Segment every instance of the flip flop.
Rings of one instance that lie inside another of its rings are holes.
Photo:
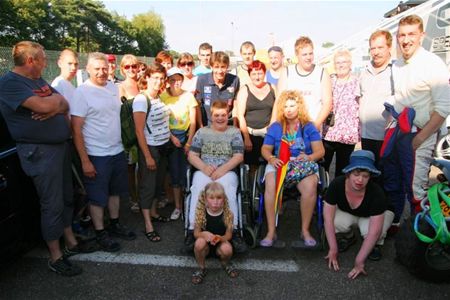
[[[266,248],[272,247],[274,243],[274,240],[268,239],[267,238],[262,240],[259,243],[260,246]]]
[[[292,248],[301,249],[310,250],[318,248],[318,244],[314,239],[310,239],[306,240],[302,239],[301,240],[293,241],[291,245]]]

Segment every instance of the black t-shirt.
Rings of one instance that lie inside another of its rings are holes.
[[[205,231],[208,231],[214,234],[223,236],[226,232],[226,227],[224,223],[223,216],[223,211],[220,215],[216,216],[212,216],[207,213],[209,212],[206,212],[206,226]]]
[[[345,194],[345,183],[346,177],[344,175],[336,178],[331,182],[326,193],[325,202],[331,205],[337,205],[339,209],[358,217],[367,217],[379,215],[389,209],[389,203],[382,189],[376,183],[369,181],[366,188],[366,192],[360,205],[356,209],[352,209],[349,204]]]

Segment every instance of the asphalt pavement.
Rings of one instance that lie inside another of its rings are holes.
[[[290,242],[299,239],[300,227],[299,202],[290,201],[281,217],[278,231],[280,239],[286,242],[286,247],[282,249],[251,249],[247,254],[237,255],[233,260],[240,273],[238,278],[230,279],[220,267],[216,259],[208,259],[208,273],[203,283],[197,286],[191,285],[191,273],[197,269],[193,255],[181,253],[180,249],[183,245],[183,222],[157,223],[156,228],[162,236],[162,241],[158,243],[148,242],[143,233],[143,223],[141,215],[130,211],[127,203],[122,203],[121,222],[136,231],[138,238],[134,241],[122,241],[122,250],[113,254],[101,252],[75,256],[71,259],[83,268],[83,275],[71,278],[62,277],[48,270],[47,265],[47,254],[44,244],[37,247],[23,257],[0,271],[0,299],[277,299],[325,298],[412,299],[450,299],[450,285],[428,283],[412,277],[407,270],[395,261],[394,243],[392,239],[387,239],[384,247],[382,260],[377,262],[368,261],[366,265],[367,276],[360,276],[354,281],[347,279],[347,274],[352,268],[354,258],[361,244],[361,239],[346,252],[339,256],[341,268],[339,272],[330,271],[324,259],[326,252],[291,249]],[[166,207],[162,214],[169,215],[173,207]]]

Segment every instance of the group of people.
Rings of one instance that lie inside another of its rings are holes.
[[[301,238],[304,248],[315,248],[317,242],[309,229],[316,204],[319,162],[328,171],[335,155],[336,161],[335,178],[327,190],[323,212],[329,249],[327,257],[330,269],[339,270],[338,253],[346,250],[356,239],[352,226],[357,223],[364,241],[348,276],[353,279],[365,272],[365,259],[380,260],[381,247],[388,231],[398,228],[406,198],[412,207],[426,196],[426,186],[432,153],[439,129],[450,112],[449,72],[441,59],[420,47],[425,34],[421,18],[412,14],[400,20],[396,39],[401,55],[396,62],[391,59],[392,36],[388,31],[378,30],[369,37],[371,61],[359,77],[351,73],[351,52],[338,50],[333,57],[335,75],[315,64],[313,43],[309,37],[300,37],[295,44],[296,64],[284,67],[283,50],[275,45],[268,50],[269,67],[254,58],[256,51],[252,42],[243,42],[240,51],[244,62],[229,72],[230,60],[225,52],[213,50],[207,42],[200,45],[198,56],[201,64],[196,68],[192,54],[182,53],[175,66],[169,52],[161,51],[152,65],[146,65],[130,54],[124,55],[120,63],[121,81],[116,76],[116,56],[91,52],[86,67],[89,79],[76,88],[71,83],[78,68],[78,55],[70,49],[63,50],[58,61],[62,73],[50,85],[40,77],[47,63],[44,48],[37,43],[26,41],[17,43],[13,49],[14,69],[0,78],[0,110],[17,145],[17,150],[23,169],[34,181],[40,198],[42,233],[50,252],[49,269],[63,275],[72,276],[81,273],[81,268],[68,260],[71,255],[100,249],[112,252],[121,249],[114,237],[132,241],[137,235],[119,222],[120,198],[131,198],[131,210],[142,212],[146,238],[152,242],[162,241],[153,223],[176,220],[181,216],[187,161],[195,170],[192,179],[188,234],[185,244],[192,248],[200,268],[191,276],[194,284],[202,282],[206,274],[205,257],[210,253],[218,256],[227,274],[234,278],[239,274],[230,262],[233,252],[245,252],[247,248],[237,229],[238,208],[236,198],[238,179],[234,169],[244,162],[249,165],[251,177],[263,158],[266,163],[264,178],[267,233],[260,242],[260,247],[272,247],[277,238],[275,203],[278,193],[277,174],[285,167],[284,187],[295,187],[300,191]],[[91,219],[96,233],[97,248],[88,247],[75,238],[71,226],[73,211],[70,154],[74,147],[80,159]],[[121,137],[121,108],[124,101],[131,101],[137,143],[124,149]],[[167,173],[175,207],[169,219],[159,214],[157,200],[162,200]],[[389,120],[392,132],[385,140],[385,126]],[[409,128],[405,131],[403,115],[410,117]],[[65,240],[65,250],[58,243],[62,235]],[[105,208],[109,216],[108,225],[104,224]],[[360,140],[363,150],[354,151]]]

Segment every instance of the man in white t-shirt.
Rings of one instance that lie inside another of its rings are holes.
[[[75,90],[74,99],[71,109],[73,134],[74,142],[80,157],[91,217],[96,231],[97,243],[103,251],[114,252],[120,250],[120,244],[109,236],[113,236],[128,240],[136,239],[135,233],[130,231],[119,223],[119,196],[128,197],[128,181],[123,179],[127,177],[127,164],[121,139],[120,109],[121,105],[118,88],[115,84],[108,80],[108,62],[106,56],[102,53],[91,53],[88,58],[88,62],[86,67],[90,78]],[[109,209],[110,223],[106,231],[103,220],[105,206]]]
[[[75,78],[79,66],[79,62],[77,53],[70,49],[64,49],[60,54],[57,64],[61,71],[59,76],[55,78],[51,84],[60,94],[64,96],[70,105],[74,95],[75,88],[71,82]]]
[[[411,205],[411,210],[420,210],[420,201],[427,197],[428,176],[439,129],[444,122],[446,117],[450,114],[450,99],[449,72],[444,62],[436,55],[420,47],[425,37],[422,19],[416,15],[410,15],[400,19],[397,35],[397,43],[401,52],[401,57],[393,64],[393,73],[395,92],[392,103],[396,112],[401,113],[405,108],[414,109],[415,115],[410,133],[402,133],[402,137],[396,139],[392,150],[383,160],[384,170],[384,187],[394,206],[395,217],[394,222],[398,222],[402,214],[406,197]],[[405,120],[399,118],[399,123]]]

